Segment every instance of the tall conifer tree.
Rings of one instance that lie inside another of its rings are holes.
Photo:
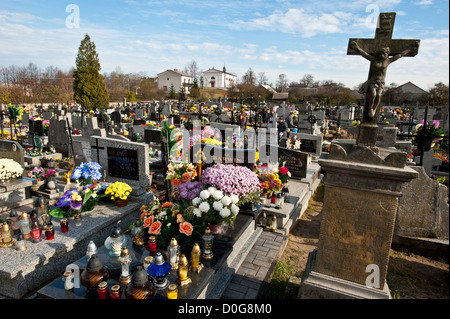
[[[81,42],[76,60],[76,67],[73,73],[74,80],[73,84],[74,90],[74,100],[78,103],[89,109],[100,108],[108,104],[109,102],[109,98],[103,78],[99,71],[101,69],[95,45],[91,40],[87,33]]]

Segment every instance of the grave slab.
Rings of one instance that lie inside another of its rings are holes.
[[[9,298],[22,298],[33,293],[48,281],[54,279],[55,274],[64,272],[66,266],[85,255],[87,246],[90,240],[94,241],[98,247],[102,246],[105,240],[109,235],[111,228],[120,220],[121,226],[124,230],[136,220],[141,205],[152,197],[153,193],[146,193],[138,197],[130,197],[127,206],[119,208],[112,203],[99,204],[90,212],[83,214],[83,225],[75,227],[73,220],[69,218],[69,233],[60,233],[59,219],[53,218],[53,223],[55,230],[55,238],[51,240],[43,240],[37,243],[27,242],[27,249],[23,251],[17,251],[13,248],[2,249],[0,257],[0,295]]]

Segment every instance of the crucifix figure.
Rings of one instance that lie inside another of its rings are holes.
[[[378,128],[377,123],[381,100],[385,85],[385,79],[388,66],[402,57],[408,56],[410,57],[417,56],[420,40],[400,39],[392,39],[393,28],[395,19],[395,13],[380,13],[378,20],[378,24],[374,39],[350,39],[348,47],[347,55],[360,55],[371,61],[368,79],[361,87],[360,92],[365,94],[365,103],[363,117],[357,143],[360,145],[375,146]]]

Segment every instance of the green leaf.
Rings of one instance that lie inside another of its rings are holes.
[[[64,209],[60,208],[56,208],[49,212],[50,215],[56,218],[62,218],[66,217],[67,213]]]

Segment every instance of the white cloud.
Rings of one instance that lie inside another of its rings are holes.
[[[433,4],[433,0],[422,0],[418,2],[413,3],[415,4],[415,5],[427,7]]]
[[[329,14],[325,13],[317,14],[312,14],[303,9],[299,9],[291,8],[285,12],[277,11],[265,17],[255,18],[248,21],[239,20],[229,25],[232,29],[259,30],[298,34],[304,37],[311,37],[320,34],[331,34],[343,32],[342,27],[346,25],[348,19],[352,17],[352,15],[344,12],[336,12]]]

